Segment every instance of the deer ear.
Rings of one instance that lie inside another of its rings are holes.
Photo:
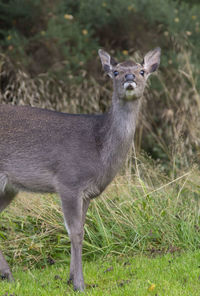
[[[159,47],[147,53],[145,56],[142,64],[145,70],[150,74],[155,71],[156,71],[159,66],[160,62],[161,49]]]
[[[105,51],[101,49],[99,49],[98,53],[100,57],[103,68],[106,73],[112,78],[113,76],[112,74],[113,66],[116,66],[117,64],[117,63],[114,58],[113,58]]]

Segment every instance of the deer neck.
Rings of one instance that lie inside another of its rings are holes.
[[[105,116],[103,125],[101,128],[101,133],[102,137],[101,139],[102,145],[101,154],[102,162],[106,172],[106,179],[108,180],[108,184],[111,181],[122,166],[126,158],[130,148],[133,140],[136,127],[136,123],[138,115],[141,102],[141,98],[133,101],[127,101],[125,102],[117,98],[115,93],[113,96],[112,105],[109,111]]]

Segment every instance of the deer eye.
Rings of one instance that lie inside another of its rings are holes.
[[[115,77],[120,73],[118,71],[114,71],[113,73]]]
[[[145,73],[145,71],[143,70],[141,70],[140,73],[143,77]]]

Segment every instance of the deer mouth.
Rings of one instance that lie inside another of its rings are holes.
[[[136,84],[135,82],[125,82],[124,85],[124,89],[127,91],[131,91],[135,89],[137,85]]]

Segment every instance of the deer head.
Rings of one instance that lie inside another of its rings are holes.
[[[160,63],[160,58],[161,50],[160,48],[156,48],[145,55],[142,63],[134,63],[133,61],[129,60],[121,63],[117,63],[115,59],[111,57],[108,53],[101,49],[99,50],[99,54],[102,64],[104,70],[113,81],[114,85],[114,97],[116,96],[120,100],[129,101],[133,101],[140,98],[142,96],[147,80],[151,73],[153,73],[158,67]]]

